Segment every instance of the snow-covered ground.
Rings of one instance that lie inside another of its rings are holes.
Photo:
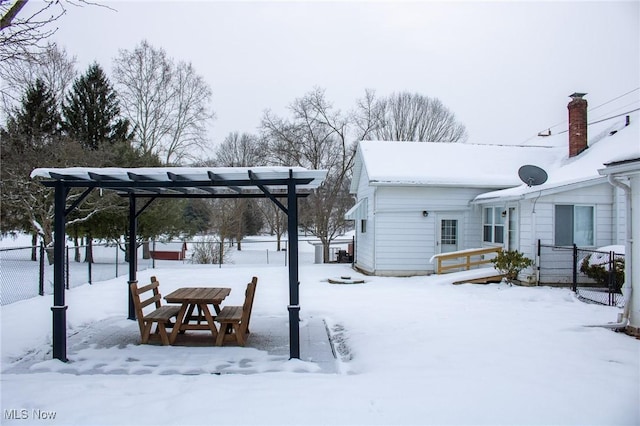
[[[139,272],[141,282],[157,274],[163,294],[184,285],[224,285],[234,288],[225,303],[240,304],[245,284],[253,274],[260,278],[251,323],[256,325],[247,348],[138,345],[139,333],[135,322],[127,320],[126,276],[67,291],[69,341],[80,338],[85,343],[68,352],[69,364],[51,359],[51,297],[38,297],[2,307],[2,424],[120,425],[163,424],[173,425],[280,424],[480,424],[587,425],[640,424],[640,340],[602,328],[584,327],[614,321],[620,309],[580,303],[568,289],[511,287],[503,284],[479,285],[451,285],[454,275],[405,278],[365,277],[365,284],[342,285],[328,284],[328,278],[346,275],[361,277],[346,265],[317,265],[306,261],[300,268],[301,329],[308,320],[321,318],[334,330],[342,329],[348,350],[337,362],[336,374],[323,374],[303,352],[300,360],[291,360],[251,346],[251,339],[260,340],[258,324],[286,324],[288,297],[287,268],[283,265],[252,266],[248,265],[200,266],[163,262],[156,269]],[[44,422],[37,415],[56,415]]]

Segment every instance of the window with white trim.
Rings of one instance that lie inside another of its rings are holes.
[[[502,207],[485,207],[483,215],[483,240],[484,242],[500,244],[504,244],[504,227],[506,212]]]
[[[594,234],[595,236],[595,207],[591,205],[555,205],[555,245],[562,246],[567,246],[575,244],[582,247],[595,245]]]

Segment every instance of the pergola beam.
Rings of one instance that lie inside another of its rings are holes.
[[[219,181],[203,180],[181,181],[170,180],[162,181],[155,180],[151,181],[137,181],[113,179],[105,179],[101,176],[102,179],[98,180],[66,179],[62,180],[68,188],[82,187],[86,188],[91,187],[99,187],[112,189],[116,190],[121,189],[136,189],[163,188],[167,189],[176,188],[222,187],[232,188],[239,187],[255,186],[255,183],[245,180],[231,180]],[[260,183],[265,186],[288,186],[289,179],[260,179]],[[314,180],[311,178],[305,178],[301,179],[295,179],[296,186],[309,184]],[[56,181],[42,181],[43,186],[53,187]]]

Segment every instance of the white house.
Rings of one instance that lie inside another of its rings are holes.
[[[518,250],[535,259],[537,242],[558,245],[577,245],[594,248],[614,244],[623,244],[625,232],[624,196],[621,190],[609,184],[606,177],[597,173],[606,163],[621,155],[640,156],[640,142],[637,113],[587,126],[587,104],[580,94],[574,94],[569,105],[569,131],[552,136],[541,136],[535,141],[522,145],[486,145],[470,144],[361,141],[358,145],[351,190],[356,195],[357,203],[345,216],[356,221],[355,267],[366,273],[378,275],[414,275],[432,273],[435,266],[429,261],[434,254],[456,250],[494,246]],[[518,171],[522,165],[535,165],[545,170],[549,179],[543,184],[529,187],[520,180]],[[536,279],[531,270],[528,279]]]
[[[392,142],[362,141],[357,148],[351,191],[357,195],[357,203],[345,216],[356,221],[355,266],[364,272],[377,275],[414,275],[432,273],[433,269],[430,259],[434,254],[462,249],[482,247],[482,209],[470,203],[479,195],[498,189],[516,186],[520,182],[517,171],[526,157],[535,157],[546,165],[558,155],[555,148],[440,143]]]

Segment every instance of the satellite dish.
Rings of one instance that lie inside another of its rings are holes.
[[[534,165],[524,165],[518,170],[518,174],[521,180],[530,187],[538,185],[545,183],[548,177],[547,173],[541,168]]]

